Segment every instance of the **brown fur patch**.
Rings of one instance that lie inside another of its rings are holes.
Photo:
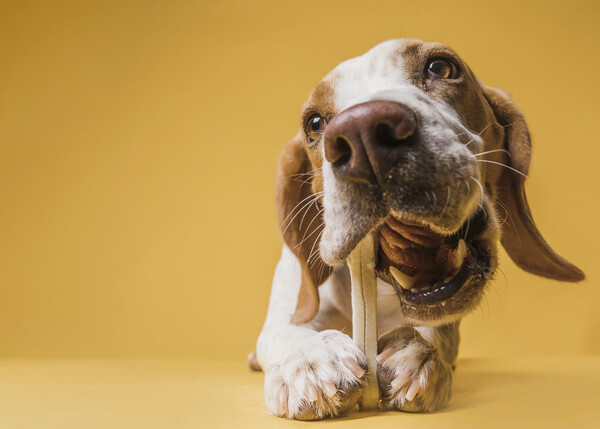
[[[318,309],[319,301],[317,289],[329,276],[330,270],[321,259],[319,253],[319,241],[323,226],[320,202],[321,197],[315,196],[323,190],[323,181],[320,169],[323,161],[322,157],[321,138],[312,144],[308,144],[304,131],[304,121],[311,115],[316,113],[327,119],[335,116],[332,83],[327,81],[321,81],[313,90],[308,100],[303,107],[301,128],[295,138],[285,147],[280,160],[276,194],[278,213],[284,240],[302,264],[302,280],[296,309],[290,323],[301,324],[310,321],[315,315]]]
[[[331,76],[326,80],[320,81],[313,90],[310,95],[307,104],[304,106],[310,106],[316,109],[316,111],[328,120],[330,120],[336,113],[334,102],[334,91],[335,77]]]

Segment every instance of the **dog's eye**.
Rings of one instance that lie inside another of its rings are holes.
[[[457,67],[451,62],[446,60],[440,59],[430,60],[426,68],[428,76],[432,79],[456,79],[459,75]]]
[[[305,132],[308,138],[309,142],[317,140],[323,133],[327,124],[326,120],[320,116],[315,114],[310,116],[306,122],[305,128]]]

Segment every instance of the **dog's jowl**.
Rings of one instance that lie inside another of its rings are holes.
[[[403,39],[384,42],[361,56],[338,65],[313,89],[301,111],[301,128],[281,153],[276,187],[277,207],[284,244],[274,277],[267,317],[250,364],[265,371],[265,400],[270,413],[287,418],[314,419],[337,416],[359,403],[366,358],[352,342],[350,281],[345,259],[367,233],[376,234],[378,245],[376,272],[378,279],[378,373],[382,409],[410,411],[433,411],[447,404],[452,395],[453,371],[458,350],[458,326],[461,318],[476,307],[496,269],[498,248],[501,244],[517,265],[534,274],[564,281],[582,281],[584,273],[550,249],[533,221],[524,190],[531,157],[530,139],[524,116],[506,93],[482,84],[454,51],[442,44]]]

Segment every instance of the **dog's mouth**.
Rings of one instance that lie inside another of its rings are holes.
[[[379,250],[376,271],[378,276],[393,286],[403,303],[412,306],[419,306],[436,304],[452,298],[467,284],[471,287],[482,287],[491,270],[489,253],[480,244],[477,239],[483,232],[487,224],[487,212],[481,207],[454,234],[447,236],[434,232],[431,228],[421,223],[404,219],[389,214],[379,229]]]

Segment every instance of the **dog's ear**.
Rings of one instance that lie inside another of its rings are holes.
[[[276,198],[277,212],[283,239],[286,244],[297,257],[302,267],[302,279],[296,309],[291,321],[295,324],[305,323],[313,319],[317,312],[319,304],[317,287],[325,281],[330,272],[328,268],[320,258],[318,241],[323,228],[323,222],[318,195],[314,194],[311,186],[314,175],[313,168],[308,156],[304,143],[304,134],[300,131],[297,136],[285,146],[280,158],[276,182]]]
[[[520,110],[511,99],[508,94],[503,91],[486,86],[480,83],[484,96],[491,107],[497,121],[504,129],[504,148],[510,152],[508,159],[509,166],[523,174],[519,174],[509,169],[505,168],[497,185],[497,198],[500,202],[499,209],[503,208],[508,212],[502,230],[502,244],[513,261],[523,269],[534,274],[554,279],[566,281],[579,281],[584,279],[584,273],[578,268],[554,252],[542,236],[535,224],[527,201],[524,185],[531,158],[531,143],[528,128],[523,115]]]

